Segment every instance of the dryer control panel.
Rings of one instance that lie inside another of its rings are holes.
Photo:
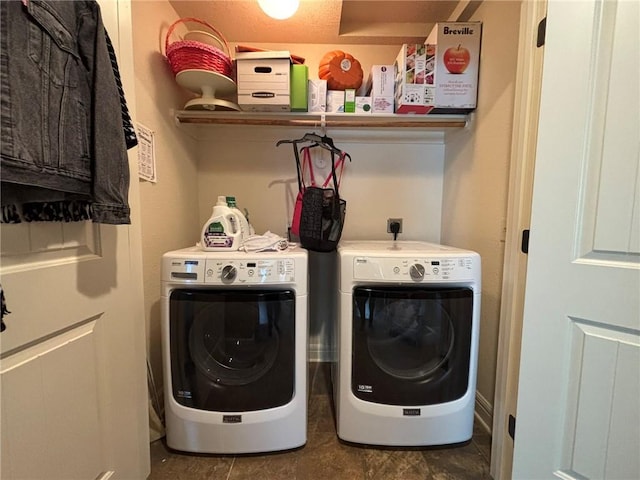
[[[476,279],[476,264],[473,257],[468,256],[454,257],[414,257],[392,258],[361,256],[355,256],[353,266],[353,276],[354,280],[401,282],[406,283],[418,283],[423,282],[428,283],[438,281],[468,281]]]

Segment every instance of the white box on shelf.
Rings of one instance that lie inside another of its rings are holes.
[[[263,51],[261,52],[236,52],[236,61],[238,97],[238,103],[242,110],[251,111],[268,111],[272,112],[285,111],[290,111],[290,53],[286,51]]]
[[[327,80],[308,79],[308,112],[326,112],[327,108]]]
[[[395,113],[407,113],[428,114],[434,107],[434,64],[435,46],[420,44],[404,44],[401,49],[396,59],[395,66],[396,75],[395,84]]]
[[[371,96],[372,102],[373,113],[394,113],[395,70],[395,65],[373,65],[367,81],[367,95]]]
[[[326,111],[329,113],[344,113],[344,104],[345,92],[342,90],[327,90],[327,106]]]
[[[368,113],[372,113],[372,98],[369,96],[356,96],[355,101],[355,113],[361,113],[359,114]]]

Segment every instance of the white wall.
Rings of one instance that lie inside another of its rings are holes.
[[[452,133],[447,139],[444,182],[442,242],[477,251],[482,257],[482,302],[477,389],[477,400],[482,418],[490,429],[495,385],[495,375],[504,253],[510,155],[517,55],[520,2],[483,2],[471,20],[483,21],[483,26],[478,103],[470,129]]]
[[[155,132],[155,142],[158,183],[140,182],[145,310],[147,325],[148,354],[155,378],[161,388],[162,382],[160,321],[160,262],[162,254],[170,250],[184,247],[192,243],[193,234],[200,226],[197,209],[197,145],[187,132],[177,127],[171,110],[182,107],[190,95],[177,85],[161,50],[164,46],[164,34],[171,23],[179,18],[167,1],[132,1],[132,9],[137,116],[136,120]]]

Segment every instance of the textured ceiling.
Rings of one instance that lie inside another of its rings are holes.
[[[436,22],[457,20],[464,21],[477,6],[478,1],[418,0],[300,0],[300,7],[292,18],[285,20],[274,20],[264,14],[255,0],[169,0],[180,17],[195,17],[206,21],[220,30],[229,42],[254,43],[360,44],[381,44],[422,43]]]

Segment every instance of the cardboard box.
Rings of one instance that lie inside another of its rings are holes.
[[[327,106],[327,80],[320,80],[310,79],[308,82],[308,112],[326,112]]]
[[[356,96],[355,101],[355,113],[372,113],[372,97],[368,96]]]
[[[422,44],[403,44],[394,64],[396,74],[394,103],[396,113],[407,113],[428,114],[434,107],[434,66],[435,46]]]
[[[426,44],[435,45],[435,96],[434,100],[435,108],[431,113],[466,113],[476,108],[481,42],[482,22],[445,22],[436,24],[427,39]]]
[[[367,81],[366,94],[372,98],[373,113],[394,113],[395,70],[395,65],[373,65]]]
[[[355,113],[355,109],[356,91],[355,89],[345,89],[344,94],[344,113]]]
[[[262,52],[236,52],[236,61],[238,97],[238,103],[242,110],[251,111],[270,111],[274,112],[291,110],[290,99],[290,53],[286,51],[264,51]]]
[[[292,64],[290,74],[290,95],[291,111],[304,112],[308,111],[308,66],[300,64]]]
[[[340,90],[327,90],[326,111],[329,113],[344,113],[344,91]]]

